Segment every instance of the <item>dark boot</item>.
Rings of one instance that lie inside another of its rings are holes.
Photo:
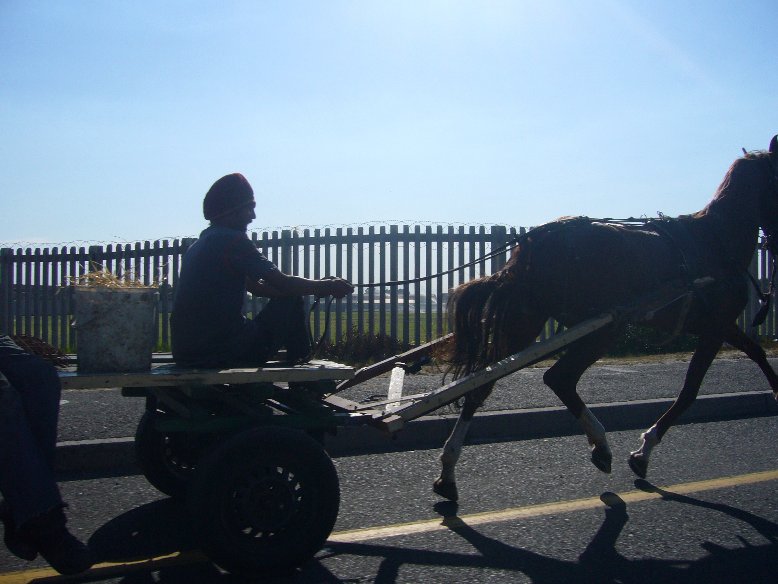
[[[32,547],[58,572],[65,575],[77,574],[87,570],[94,564],[94,558],[89,548],[70,533],[66,527],[66,518],[62,507],[57,507],[29,521],[17,529],[19,539]]]
[[[34,560],[38,554],[36,549],[27,542],[20,539],[10,508],[6,502],[2,501],[0,504],[0,520],[4,526],[4,542],[8,550],[15,556],[28,561]]]

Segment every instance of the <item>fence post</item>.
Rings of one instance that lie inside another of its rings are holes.
[[[7,334],[12,334],[10,318],[11,312],[12,284],[12,272],[11,263],[13,255],[13,249],[9,248],[2,248],[0,251],[0,332]]]
[[[398,265],[399,261],[398,248],[398,236],[399,230],[397,224],[390,225],[389,248],[389,271],[390,269],[389,280],[395,282],[399,279]],[[398,288],[397,284],[393,284],[390,288],[390,329],[389,334],[391,338],[398,339]]]
[[[497,249],[505,245],[508,241],[507,230],[506,226],[500,225],[493,225],[490,232],[491,238],[491,250]],[[491,273],[495,273],[501,269],[505,264],[507,260],[507,249],[491,257]]]
[[[292,274],[292,248],[291,244],[292,234],[291,230],[281,230],[280,247],[280,263],[279,267],[281,271],[287,274]]]
[[[104,259],[102,246],[94,245],[88,247],[88,259],[87,272],[95,272],[104,269],[102,262],[103,258]]]

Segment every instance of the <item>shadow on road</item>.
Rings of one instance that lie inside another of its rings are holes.
[[[605,493],[600,497],[605,505],[604,520],[590,542],[575,561],[560,560],[488,537],[457,516],[457,504],[448,502],[435,505],[444,525],[472,546],[474,553],[461,553],[369,543],[331,543],[312,561],[294,572],[274,576],[258,575],[256,582],[279,583],[372,582],[380,584],[403,582],[401,571],[406,566],[476,569],[499,570],[506,581],[529,581],[537,584],[604,583],[689,583],[778,582],[778,525],[757,515],[726,504],[708,502],[663,490],[643,480],[635,482],[637,488],[658,494],[667,501],[715,510],[749,524],[769,542],[755,547],[744,541],[741,548],[729,549],[707,541],[699,542],[708,554],[699,560],[629,559],[618,553],[616,543],[629,518],[627,504],[614,493]],[[95,532],[90,541],[101,562],[135,564],[101,567],[69,582],[97,582],[110,579],[123,584],[237,584],[251,581],[224,574],[198,552],[187,528],[185,505],[172,499],[165,499],[136,508],[114,519]],[[339,577],[331,571],[332,565],[344,560],[357,565],[362,557],[378,559],[378,571],[349,579]],[[58,577],[35,580],[37,584],[63,581]]]

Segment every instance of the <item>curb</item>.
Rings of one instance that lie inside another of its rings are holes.
[[[371,427],[363,426],[347,426],[339,428],[336,435],[326,437],[325,446],[332,457],[394,452],[419,449],[440,448],[450,433],[457,419],[457,413],[420,417],[392,436]],[[476,415],[468,434],[468,444],[567,436],[581,433],[579,425],[565,407],[546,407],[519,410],[485,411]],[[57,445],[57,471],[62,473],[91,472],[137,472],[134,459],[134,437],[112,438],[114,439],[61,442]],[[778,404],[769,391],[728,393],[700,396],[681,418],[679,424],[754,417],[778,414]],[[674,402],[671,398],[589,405],[591,410],[609,432],[648,428]]]

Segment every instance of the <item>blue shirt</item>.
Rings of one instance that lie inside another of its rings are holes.
[[[270,272],[278,268],[255,247],[244,231],[213,225],[202,231],[199,238],[184,254],[180,274],[176,283],[171,319],[172,347],[174,358],[181,362],[218,363],[235,356],[246,341],[244,332],[247,322],[243,312],[247,278],[256,281],[262,279]]]

